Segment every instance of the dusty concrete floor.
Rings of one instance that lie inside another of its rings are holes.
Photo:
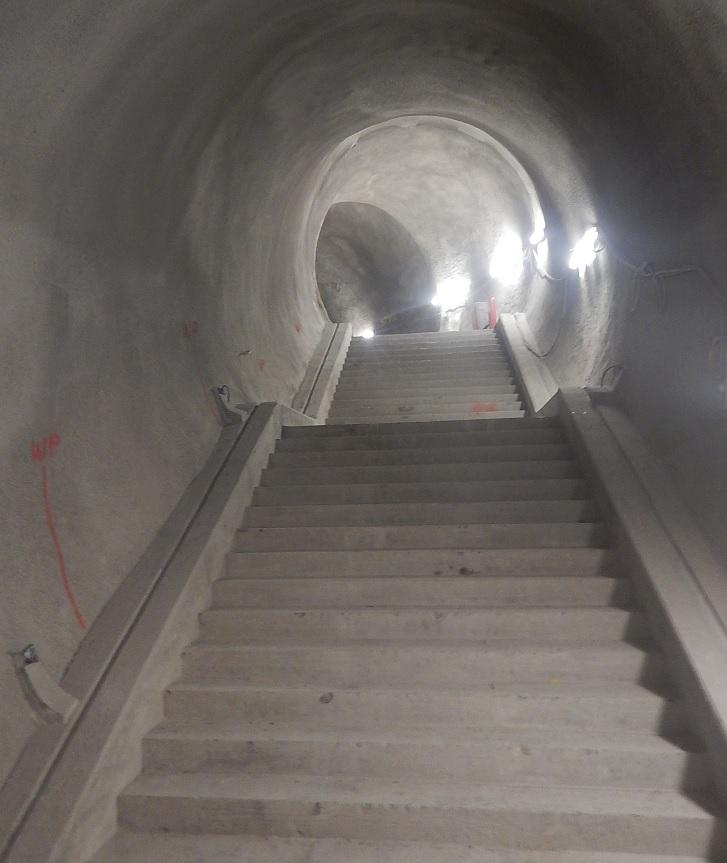
[[[534,202],[522,183],[490,150],[475,148],[453,131],[424,129],[433,161],[410,159],[408,181],[395,168],[421,148],[411,128],[398,128],[349,150],[356,135],[406,115],[461,120],[501,143],[531,179],[552,236],[554,270],[588,223],[602,224],[614,247],[637,263],[705,265],[723,289],[727,114],[727,10],[721,0],[369,0],[242,0],[114,2],[93,0],[41,0],[0,9],[0,236],[4,301],[1,327],[3,601],[0,605],[0,647],[4,653],[33,640],[53,673],[60,674],[84,634],[62,588],[44,507],[43,470],[70,581],[85,622],[92,622],[208,454],[218,430],[203,393],[205,385],[227,383],[241,401],[291,398],[325,320],[315,280],[316,241],[330,205],[345,200],[385,207],[427,252],[435,276],[452,261],[480,273],[497,225],[505,215],[526,230]],[[647,285],[634,312],[628,271],[604,254],[583,283],[534,282],[503,298],[525,308],[553,368],[562,383],[596,382],[612,362],[627,366],[626,406],[677,473],[683,490],[718,542],[727,513],[724,384],[717,302],[698,275],[671,282],[661,292]],[[32,721],[7,661],[0,664],[0,782],[30,733]],[[44,462],[33,461],[31,444],[56,433],[61,442]],[[462,188],[460,160],[467,160],[471,182]]]

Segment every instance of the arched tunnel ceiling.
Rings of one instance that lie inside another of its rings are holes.
[[[561,225],[569,243],[593,220],[633,259],[698,263],[719,273],[723,270],[727,128],[727,11],[722,0],[295,0],[146,0],[142,3],[101,0],[38,0],[0,8],[0,147],[0,249],[4,298],[0,347],[4,478],[3,535],[14,538],[5,558],[5,601],[0,607],[0,634],[5,652],[35,639],[57,679],[82,637],[57,587],[52,547],[38,541],[38,474],[28,454],[30,440],[57,430],[64,445],[53,465],[54,502],[61,516],[66,558],[85,616],[91,621],[132,566],[206,457],[219,433],[203,397],[207,386],[229,384],[237,401],[290,400],[326,321],[315,279],[315,244],[332,199],[323,193],[346,138],[404,115],[455,118],[494,135],[523,164],[535,184],[549,225]],[[602,369],[621,358],[620,341],[652,351],[653,368],[664,367],[663,332],[684,332],[684,320],[655,309],[646,295],[633,315],[625,275],[600,263],[578,286],[535,285],[526,300],[536,334],[543,346],[555,345],[548,361],[564,383],[598,382]],[[700,480],[696,503],[716,534],[724,513],[717,448],[691,447],[702,422],[719,442],[723,403],[712,369],[708,394],[689,413],[674,411],[672,392],[682,393],[707,362],[718,316],[693,282],[679,296],[700,306],[702,329],[690,328],[699,362],[682,355],[673,376],[656,383],[631,367],[631,403],[640,409],[642,425],[668,450],[686,489]],[[7,773],[32,724],[7,662],[0,683],[7,698],[0,716],[0,779]]]
[[[523,301],[518,291],[501,291],[489,276],[488,263],[497,244],[506,231],[516,232],[522,239],[529,237],[537,225],[542,225],[543,216],[536,192],[525,171],[504,148],[477,129],[445,118],[407,116],[371,128],[343,142],[316,199],[318,212],[330,202],[343,200],[367,203],[382,209],[406,229],[424,254],[436,283],[453,276],[465,276],[472,282],[472,299],[481,301],[494,294],[502,297],[502,310],[517,310]],[[390,290],[388,314],[411,307],[413,298],[403,285],[397,290],[395,273],[380,273]],[[368,234],[368,251],[382,261],[386,258],[387,236]],[[350,302],[350,316],[340,319],[372,321],[372,309],[361,308],[358,302]],[[430,302],[435,290],[431,280],[419,290],[419,305]],[[364,237],[355,228],[355,221],[348,221],[352,239],[361,250]],[[338,224],[338,235],[345,233],[346,225]],[[330,272],[324,281],[335,280]],[[319,265],[318,284],[322,282]],[[417,326],[417,317],[410,324]]]

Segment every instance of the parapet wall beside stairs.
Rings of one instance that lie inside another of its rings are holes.
[[[557,383],[544,360],[538,357],[534,351],[535,340],[524,313],[502,314],[498,321],[497,332],[510,359],[525,404],[530,415],[537,416],[556,416],[558,412],[557,396],[559,388]]]
[[[210,603],[210,585],[223,572],[224,561],[283,425],[313,424],[317,421],[282,405],[270,403],[257,406],[245,425],[225,428],[216,449],[148,551],[117,592],[95,624],[61,683],[81,702],[70,721],[40,726],[30,741],[9,780],[0,791],[0,859],[9,863],[77,863],[89,859],[116,830],[116,797],[141,769],[141,739],[161,720],[163,692],[179,676],[181,651],[196,636],[199,615]]]
[[[599,408],[584,389],[566,389],[559,392],[558,405],[564,427],[580,459],[600,505],[609,520],[624,561],[650,625],[667,658],[668,669],[685,701],[690,720],[708,751],[721,798],[727,806],[727,689],[724,685],[724,670],[727,666],[727,575],[657,457],[652,453],[626,416],[610,406]]]

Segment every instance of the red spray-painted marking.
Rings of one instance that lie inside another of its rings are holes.
[[[497,324],[498,320],[497,307],[495,296],[489,299],[489,325],[492,330],[496,329]]]
[[[51,537],[57,560],[61,582],[66,596],[75,618],[81,630],[86,630],[86,622],[82,614],[70,583],[58,534],[56,528],[49,494],[48,471],[45,462],[46,458],[51,458],[61,442],[60,434],[53,433],[47,437],[32,443],[31,452],[33,461],[39,463],[41,468],[43,501],[44,514],[49,533]]]
[[[41,464],[47,457],[52,457],[55,451],[61,442],[60,434],[53,433],[39,440],[32,441],[31,450],[32,460]]]
[[[267,363],[266,359],[259,359],[257,362],[258,367],[261,372],[264,372],[266,367],[266,363]]]
[[[498,408],[496,403],[473,403],[470,409],[472,413],[481,413],[496,412]]]

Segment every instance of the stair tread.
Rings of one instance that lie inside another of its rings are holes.
[[[194,835],[166,833],[138,833],[123,829],[90,863],[326,863],[706,863],[704,857],[617,853],[546,851],[492,850],[472,846],[403,842],[361,842],[342,839],[321,839],[262,837],[256,836]]]
[[[464,698],[476,697],[480,699],[483,694],[520,699],[526,698],[544,698],[558,700],[567,696],[574,696],[583,699],[601,700],[605,698],[634,702],[639,700],[650,702],[655,700],[675,702],[666,695],[653,692],[637,682],[616,680],[600,681],[585,680],[577,682],[569,681],[564,682],[558,681],[523,683],[498,682],[486,685],[482,690],[463,690],[456,688],[448,691]],[[316,685],[292,685],[250,684],[233,679],[223,680],[215,679],[206,681],[202,680],[181,679],[170,685],[169,690],[209,691],[251,691],[317,693],[326,692],[326,688]],[[367,685],[363,686],[335,687],[333,691],[337,693],[348,693],[363,696],[374,693],[420,696],[428,691],[423,687],[411,688]],[[445,691],[438,687],[430,691],[440,695]]]
[[[598,815],[621,814],[649,817],[712,820],[713,812],[676,789],[620,788],[616,794],[613,788],[590,786],[560,786],[555,794],[550,787],[496,784],[489,785],[460,782],[409,782],[406,778],[396,779],[298,774],[159,773],[143,774],[131,783],[122,796],[191,797],[197,800],[206,799],[245,800],[250,798],[283,801],[294,799],[316,803],[332,802],[367,803],[386,806],[456,807],[462,809],[513,810],[525,812],[575,813]]]
[[[151,739],[194,739],[263,740],[326,741],[350,743],[365,742],[437,745],[445,748],[455,746],[487,746],[527,745],[550,749],[605,749],[621,751],[664,753],[690,751],[686,747],[652,732],[618,731],[545,727],[489,728],[483,733],[482,729],[456,727],[445,737],[431,729],[406,726],[381,729],[322,729],[318,723],[277,723],[214,722],[174,720],[165,720],[146,736]]]
[[[312,638],[295,638],[265,642],[242,639],[235,644],[221,643],[210,640],[197,640],[188,647],[185,653],[209,651],[234,653],[245,649],[293,651],[303,648],[307,650],[317,649],[329,651],[372,650],[394,649],[398,652],[424,650],[441,653],[471,653],[481,657],[490,654],[504,654],[508,656],[558,654],[577,652],[581,655],[620,654],[625,656],[638,655],[654,655],[656,651],[652,643],[632,644],[617,641],[600,644],[585,642],[581,644],[524,643],[517,639],[499,639],[491,642],[484,638],[478,641],[455,639],[445,639],[434,641],[428,638],[414,639],[381,638],[373,639],[340,637],[334,641]]]

